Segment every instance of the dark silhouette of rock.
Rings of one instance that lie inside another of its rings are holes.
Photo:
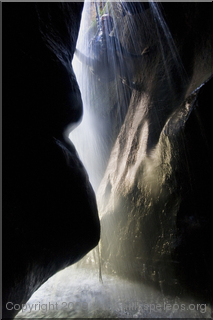
[[[177,277],[179,278],[181,283],[190,293],[202,298],[212,303],[213,283],[212,271],[213,264],[213,260],[210,248],[212,245],[211,232],[211,228],[213,221],[211,210],[211,186],[213,175],[211,129],[211,118],[207,116],[212,104],[212,99],[213,77],[199,91],[196,99],[189,117],[184,127],[182,127],[179,139],[179,143],[182,147],[179,156],[180,161],[178,171],[176,177],[177,184],[181,187],[181,201],[177,216],[177,223],[176,241],[172,256],[174,260],[179,262],[175,269]]]
[[[82,115],[82,103],[79,89],[71,65],[79,28],[83,3],[65,3],[3,3],[3,107],[3,130],[4,134],[3,153],[4,170],[3,185],[4,200],[3,205],[3,318],[13,318],[18,311],[18,306],[26,302],[37,288],[56,272],[76,262],[97,244],[99,240],[100,228],[95,196],[89,181],[88,176],[72,144],[67,142],[63,133],[70,127],[77,125]]]

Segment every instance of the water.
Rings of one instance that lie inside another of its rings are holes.
[[[134,98],[136,103],[142,91],[150,92],[155,90],[155,78],[159,78],[161,89],[154,99],[158,102],[152,116],[153,127],[158,127],[157,136],[165,123],[164,119],[175,109],[176,105],[172,97],[176,96],[176,92],[181,92],[188,80],[185,71],[171,35],[162,15],[157,3],[150,2],[150,8],[132,18],[131,14],[126,13],[125,18],[121,12],[122,6],[118,3],[108,2],[107,4],[100,2],[96,5],[102,13],[110,14],[114,21],[113,28],[110,33],[111,37],[106,37],[106,55],[100,64],[95,64],[89,66],[75,55],[73,61],[73,67],[81,90],[84,108],[83,120],[79,127],[70,133],[69,137],[76,147],[80,157],[86,168],[95,191],[97,191],[107,165],[111,151],[125,118],[130,102]],[[97,61],[97,56],[92,49],[91,40],[98,33],[96,24],[97,14],[94,3],[90,2],[85,2],[77,45],[77,49],[87,57]],[[135,88],[136,92],[132,98],[132,92]],[[181,87],[174,86],[178,82]],[[149,55],[152,59],[150,65]],[[144,108],[144,116],[147,111]]]
[[[105,62],[97,66],[100,72],[94,72],[93,68],[87,66],[75,56],[73,60],[73,67],[81,90],[84,109],[83,119],[79,127],[68,135],[76,147],[80,157],[87,170],[89,177],[94,189],[97,193],[109,160],[111,151],[122,126],[122,132],[125,133],[124,121],[129,111],[128,105],[134,106],[141,98],[141,118],[136,119],[139,127],[141,119],[145,118],[150,111],[146,109],[147,101],[146,92],[154,92],[155,81],[156,75],[163,73],[164,78],[160,80],[160,93],[156,95],[155,99],[160,102],[153,111],[154,115],[151,119],[154,127],[162,131],[161,112],[167,116],[172,113],[176,105],[170,97],[183,88],[174,88],[174,79],[171,73],[171,66],[167,62],[172,61],[173,68],[177,71],[174,76],[180,78],[180,82],[184,87],[188,80],[173,40],[159,9],[156,3],[150,1],[150,10],[132,18],[131,14],[122,15],[122,6],[118,3],[97,4],[102,13],[110,13],[114,21],[114,28],[111,33],[122,42],[115,42],[114,48],[109,47],[112,43],[106,40],[107,52],[106,60],[110,60],[110,67],[105,69]],[[201,301],[188,297],[182,297],[178,294],[170,295],[164,292],[164,279],[158,273],[159,283],[159,289],[150,286],[146,280],[149,267],[149,275],[155,280],[158,272],[155,267],[151,268],[144,263],[140,264],[142,281],[138,282],[119,277],[114,268],[108,267],[109,261],[104,261],[104,269],[100,275],[100,269],[103,259],[96,248],[78,263],[58,273],[47,281],[31,298],[16,317],[29,318],[155,318],[210,318],[211,314],[210,306]],[[97,31],[95,5],[91,2],[85,2],[80,31],[77,45],[77,49],[86,56],[94,59],[96,54],[90,50],[90,41]],[[140,146],[141,158],[146,154],[146,147],[150,130],[148,122],[144,123],[142,133],[145,137]],[[126,166],[125,156],[112,180],[122,180],[122,173]],[[129,169],[128,184],[132,184],[131,178],[138,170],[141,159],[137,157],[136,166]],[[119,261],[127,267],[126,273],[136,265],[131,261]],[[154,65],[150,63],[156,43],[159,43]],[[121,50],[125,43],[128,44],[126,54]],[[131,150],[132,136],[128,132],[129,145]],[[173,287],[178,286],[178,281],[173,277]],[[117,248],[114,242],[114,248],[110,254],[116,254]],[[108,221],[109,228],[113,229],[114,225]],[[167,87],[167,95],[163,92],[163,87]],[[109,184],[108,193],[113,193]],[[112,160],[110,164],[113,168],[114,164]],[[155,179],[154,173],[150,179]],[[148,168],[151,161],[146,164]],[[128,238],[128,233],[123,236]],[[125,18],[125,27],[123,23]]]
[[[82,268],[75,268],[75,266],[71,266],[60,272],[46,282],[31,298],[26,305],[22,306],[20,311],[16,318],[78,318],[180,318],[210,318],[211,308],[202,301],[197,301],[190,298],[184,300],[177,297],[164,296],[161,292],[155,290],[147,285],[134,283],[120,278],[115,275],[104,275],[102,284],[98,281],[98,269]]]
[[[90,180],[95,190],[97,190],[107,164],[111,149],[123,122],[126,114],[130,99],[130,90],[128,86],[124,87],[122,81],[128,82],[126,68],[121,52],[120,44],[117,40],[112,44],[107,37],[106,44],[106,53],[105,57],[97,67],[95,62],[91,67],[87,65],[75,55],[73,61],[73,67],[81,90],[84,109],[83,121],[76,130],[70,133],[69,137],[76,147],[80,157],[86,168],[89,174]],[[77,45],[77,49],[87,57],[99,61],[91,48],[90,42],[97,32],[97,27],[93,26],[96,20],[96,13],[94,3],[89,2],[85,2],[81,25]],[[113,31],[114,39],[119,39],[115,27]],[[109,8],[105,7],[104,11],[109,13]],[[99,3],[97,7],[103,7]],[[110,9],[112,17],[113,13]],[[117,25],[115,21],[114,27]]]

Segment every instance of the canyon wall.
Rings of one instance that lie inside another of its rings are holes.
[[[131,69],[128,73],[133,84],[127,113],[111,152],[106,170],[98,191],[97,196],[102,229],[101,236],[101,253],[103,270],[109,270],[127,278],[154,284],[164,292],[175,294],[191,294],[211,300],[212,290],[212,257],[208,248],[212,246],[211,233],[212,218],[211,211],[212,151],[210,133],[211,121],[208,113],[210,109],[212,84],[211,76],[212,72],[212,28],[210,4],[194,3],[162,3],[159,7],[151,4],[149,9],[126,13],[123,18],[117,9],[116,23],[120,42],[132,53],[142,52],[141,57],[131,59],[127,65]]]
[[[75,127],[82,117],[82,104],[80,91],[73,72],[71,64],[75,48],[81,19],[82,3],[3,3],[3,130],[4,134],[3,155],[4,163],[3,186],[4,194],[3,211],[3,318],[13,318],[18,311],[18,306],[26,302],[37,288],[55,273],[79,260],[98,243],[100,235],[100,228],[95,195],[89,181],[88,176],[78,156],[74,146],[64,138],[64,131],[69,127]]]

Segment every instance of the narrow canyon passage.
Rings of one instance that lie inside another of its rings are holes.
[[[211,240],[211,228],[212,218],[209,207],[211,196],[212,166],[210,132],[211,123],[208,114],[212,99],[212,51],[211,44],[213,33],[208,4],[155,3],[99,2],[85,2],[75,56],[72,64],[80,89],[84,108],[82,121],[77,128],[67,128],[66,135],[73,143],[86,169],[96,195],[101,226],[101,239],[98,246],[77,263],[56,274],[38,289],[18,314],[16,318],[105,318],[211,318],[212,290],[212,259],[207,247]]]

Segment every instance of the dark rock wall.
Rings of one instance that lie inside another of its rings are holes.
[[[13,318],[18,311],[14,310],[14,305],[25,303],[39,286],[56,272],[77,261],[98,244],[100,229],[95,196],[89,181],[88,176],[72,144],[67,142],[64,138],[64,131],[69,127],[74,127],[82,117],[82,104],[80,92],[71,65],[72,59],[76,44],[80,22],[83,3],[68,3],[3,3],[3,134],[4,138],[3,149],[3,160],[4,164],[3,183],[3,318]]]
[[[213,78],[200,89],[200,90],[194,103],[192,111],[186,123],[181,132],[180,145],[181,143],[179,170],[177,177],[177,182],[181,187],[181,200],[180,207],[177,214],[177,234],[176,232],[177,242],[173,252],[173,258],[179,262],[179,268],[175,269],[183,284],[193,292],[203,295],[209,299],[212,297],[213,283],[212,272],[213,260],[210,249],[212,245],[211,232],[211,228],[213,221],[211,210],[211,185],[213,169],[212,160],[211,123],[211,119],[207,117],[207,113],[211,105],[211,97]],[[191,270],[190,266],[193,266]]]

